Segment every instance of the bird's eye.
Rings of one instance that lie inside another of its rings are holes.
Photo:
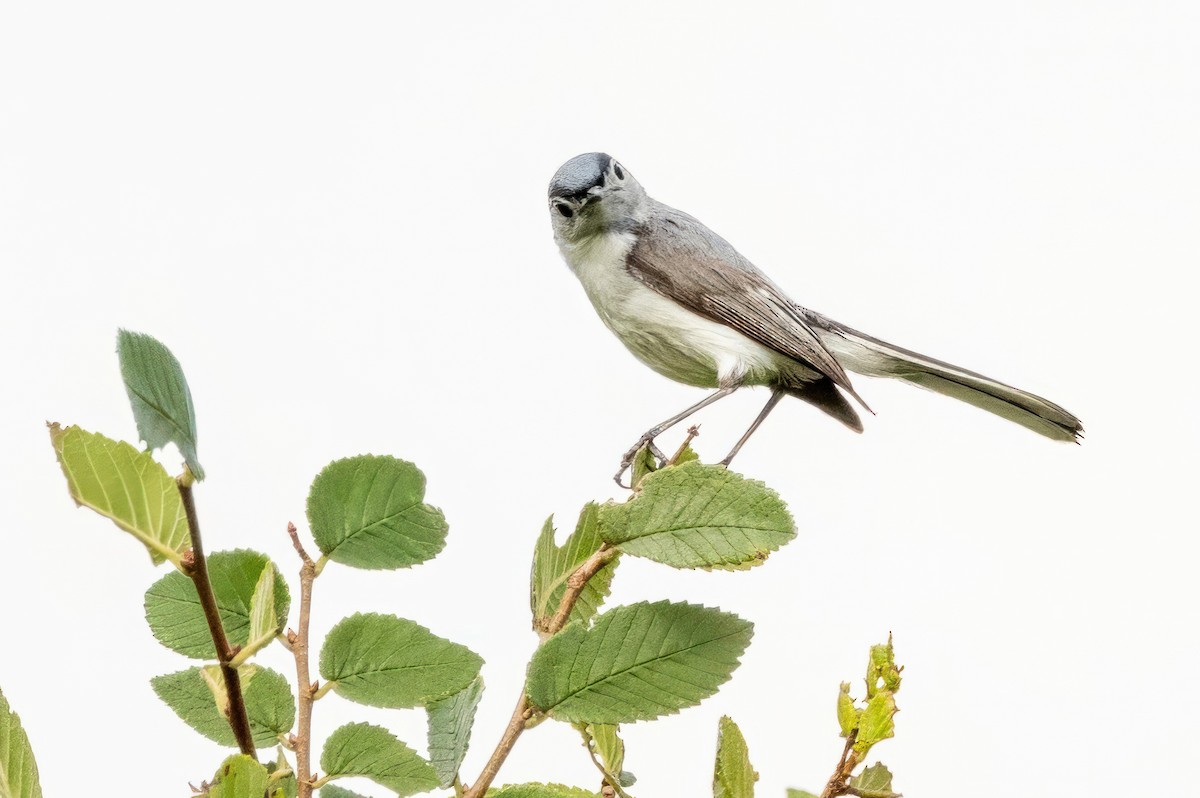
[[[625,176],[624,172],[619,164],[614,163],[614,172],[616,176],[619,180],[624,180]]]
[[[556,203],[555,207],[562,216],[566,218],[571,218],[574,214],[573,210],[569,206],[564,203]]]

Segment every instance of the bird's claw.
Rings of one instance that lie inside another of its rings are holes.
[[[614,476],[614,480],[621,488],[632,489],[632,484],[627,485],[621,480],[626,471],[630,469],[637,455],[643,447],[647,447],[651,455],[656,460],[657,468],[662,468],[667,464],[668,458],[655,443],[652,436],[642,436],[637,443],[626,452],[622,458],[619,471]]]

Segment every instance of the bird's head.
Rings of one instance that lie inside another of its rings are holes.
[[[576,156],[562,165],[555,174],[548,187],[548,205],[556,237],[566,242],[573,242],[600,233],[611,231],[632,230],[644,216],[648,198],[640,183],[615,159],[605,153],[595,152]]]

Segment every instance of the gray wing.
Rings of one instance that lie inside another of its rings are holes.
[[[810,314],[793,302],[749,261],[724,240],[691,216],[656,202],[650,217],[640,230],[637,242],[627,258],[627,267],[631,275],[650,288],[710,320],[727,325],[753,340],[801,363],[824,375],[858,399],[843,368],[822,343],[805,316]]]

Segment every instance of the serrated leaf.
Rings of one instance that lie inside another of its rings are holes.
[[[837,717],[840,729],[840,736],[848,737],[858,726],[860,711],[855,705],[854,701],[849,694],[850,683],[842,682],[840,688],[837,703]]]
[[[435,635],[430,630],[412,621],[391,615],[372,614],[355,614],[342,620],[330,631],[323,644],[320,656],[320,672],[323,678],[334,683],[334,690],[347,699],[372,706],[402,709],[416,707],[464,690],[479,673],[483,659],[468,648]]]
[[[179,362],[166,346],[149,335],[120,330],[118,334],[118,352],[121,372],[140,437],[152,451],[172,442],[176,444],[195,479],[204,480],[204,472],[197,459],[195,414],[189,387]]]
[[[860,753],[864,753],[877,743],[894,735],[894,722],[893,717],[897,709],[894,697],[889,691],[879,691],[868,702],[860,717],[858,734],[853,749]]]
[[[50,437],[68,484],[69,492],[78,505],[87,507],[108,518],[146,546],[154,563],[169,561],[179,567],[182,553],[191,545],[186,515],[176,482],[149,453],[137,451],[133,446],[74,426],[63,428],[56,424],[50,424]]]
[[[727,716],[723,716],[719,722],[718,748],[714,767],[713,788],[714,798],[753,798],[755,782],[760,778],[751,764],[745,739],[737,725]]]
[[[20,718],[11,708],[4,695],[0,691],[0,798],[41,798],[42,794],[38,770],[30,742],[20,722]]]
[[[753,624],[730,613],[695,605],[662,601],[618,607],[599,615],[590,629],[577,621],[546,641],[535,653],[529,666],[526,689],[531,703],[561,720],[589,723],[620,723],[657,718],[696,704],[715,693],[730,677],[753,634]]]
[[[892,786],[893,776],[886,766],[881,763],[865,768],[862,773],[850,780],[850,786],[857,790],[856,795],[860,798],[899,798],[899,794],[894,792]]]
[[[254,588],[250,605],[249,630],[246,644],[238,654],[235,663],[239,663],[244,661],[274,640],[283,627],[284,619],[276,613],[275,598],[276,571],[272,562],[268,561],[264,567]]]
[[[366,569],[392,569],[409,567],[435,557],[445,545],[447,525],[441,510],[424,503],[425,477],[412,463],[388,456],[363,455],[333,462],[318,475],[311,486],[307,504],[307,513],[313,537],[324,555],[335,562]]]
[[[555,544],[553,517],[548,518],[536,543],[531,576],[531,607],[535,629],[545,632],[550,618],[555,615],[567,588],[569,578],[603,543],[598,530],[599,506],[589,502],[582,511],[575,530],[560,547]],[[616,558],[587,581],[567,620],[587,621],[594,617],[608,595],[617,563]]]
[[[329,777],[352,776],[365,777],[397,793],[401,798],[434,789],[439,786],[439,778],[431,764],[385,729],[365,723],[346,724],[334,731],[326,741],[321,758],[321,767]]]
[[[194,584],[190,578],[178,572],[172,572],[153,584],[145,594],[146,619],[154,635],[163,645],[185,656],[201,659],[217,659],[216,651]],[[253,597],[263,571],[271,563],[266,555],[247,550],[213,552],[207,559],[209,575],[221,619],[231,645],[244,647],[250,638]],[[273,566],[274,575],[273,599],[276,618],[286,619],[290,603],[290,595],[286,584]]]
[[[251,756],[239,754],[228,757],[217,772],[208,793],[209,798],[263,798],[267,788],[268,770]]]
[[[494,791],[489,791],[488,798],[600,798],[599,794],[582,788],[572,787],[559,784],[526,783],[514,785],[506,785]]]
[[[468,748],[476,710],[483,694],[484,686],[482,677],[477,676],[465,689],[451,696],[427,704],[428,736],[428,748],[431,763],[438,774],[441,788],[448,787],[454,782]]]
[[[721,467],[693,462],[661,470],[644,478],[639,495],[626,503],[605,505],[600,510],[599,531],[603,539],[626,553],[680,568],[738,569],[764,561],[768,555],[795,537],[793,518],[777,494],[762,483],[746,479]]]
[[[236,747],[236,741],[224,711],[228,701],[220,674],[207,673],[198,666],[186,670],[152,678],[151,684],[156,694],[188,725],[202,735],[221,745]],[[266,747],[276,743],[279,735],[290,731],[295,721],[295,701],[287,679],[271,669],[248,665],[238,669],[253,740],[257,746]]]

